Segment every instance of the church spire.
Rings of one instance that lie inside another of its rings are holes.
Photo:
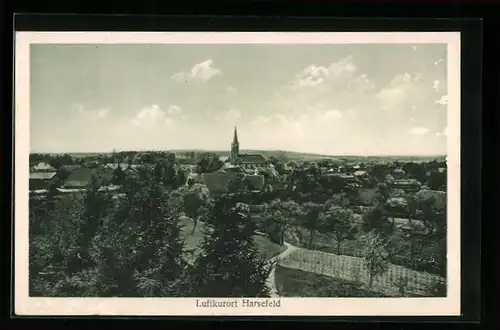
[[[235,125],[234,130],[233,144],[234,143],[238,143],[237,131],[237,127]]]
[[[237,134],[237,130],[235,125],[234,130],[234,134],[233,141],[231,145],[230,162],[231,164],[235,165],[238,163],[239,149],[239,144]]]

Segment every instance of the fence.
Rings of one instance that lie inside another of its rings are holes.
[[[298,249],[281,261],[280,265],[284,267],[306,271],[350,281],[356,282],[369,283],[369,275],[362,258],[356,257],[338,255],[317,251]],[[407,281],[406,288],[406,292],[415,295],[429,296],[429,288],[436,283],[445,283],[445,279],[436,275],[416,271],[395,265],[389,264],[387,271],[373,279],[373,290],[378,291],[390,295],[399,295],[398,286],[395,284],[402,279]]]

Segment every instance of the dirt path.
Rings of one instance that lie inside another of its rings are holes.
[[[291,254],[293,252],[298,249],[298,248],[288,243],[284,242],[286,249],[271,260],[275,262],[275,263],[269,275],[267,280],[267,284],[270,289],[270,296],[273,298],[278,298],[279,296],[277,290],[275,278],[275,273],[276,265]]]

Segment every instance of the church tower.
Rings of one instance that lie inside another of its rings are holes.
[[[237,130],[235,126],[234,130],[234,134],[233,141],[231,145],[230,162],[232,165],[236,165],[238,162],[239,148],[239,144],[237,134]]]

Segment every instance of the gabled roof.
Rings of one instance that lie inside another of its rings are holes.
[[[401,180],[396,180],[391,184],[396,185],[420,185],[420,182],[418,180],[414,179],[399,179]]]
[[[100,169],[80,167],[72,171],[68,176],[63,183],[63,187],[67,188],[70,187],[76,187],[81,188],[89,186],[91,184],[93,175],[94,176],[95,174],[102,184],[107,184],[113,177],[113,170],[108,168],[109,169]]]
[[[47,163],[43,162],[41,162],[34,166],[33,165],[33,170],[36,171],[51,171],[55,170],[55,168]]]
[[[49,180],[53,178],[56,174],[58,172],[52,171],[54,172],[31,172],[29,178],[31,180]]]
[[[241,154],[239,155],[238,156],[238,161],[244,164],[261,163],[263,163],[267,161],[265,157],[259,154]]]
[[[363,170],[358,170],[360,171],[355,171],[354,174],[356,176],[361,176],[367,174],[367,172]]]
[[[80,165],[64,165],[60,167],[62,168],[61,169],[65,171],[70,172],[80,167]]]

